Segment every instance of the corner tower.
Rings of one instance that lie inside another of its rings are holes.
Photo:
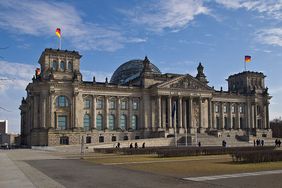
[[[62,80],[67,81],[67,80],[71,81],[75,80],[80,81],[82,80],[82,76],[80,72],[80,58],[82,57],[78,52],[74,51],[61,50],[57,49],[58,50],[54,49],[49,48],[51,49],[45,49],[42,53],[39,59],[39,63],[41,67],[41,71],[40,75],[42,80]]]

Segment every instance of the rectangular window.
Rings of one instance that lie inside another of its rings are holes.
[[[103,107],[103,100],[102,99],[98,99],[97,102],[97,109],[102,109]]]
[[[224,104],[223,109],[224,113],[227,113],[227,106],[225,105]]]
[[[88,99],[87,98],[84,102],[84,107],[85,109],[89,109],[91,105],[91,101]]]
[[[217,105],[215,105],[215,112],[218,113],[219,111],[219,106]]]
[[[133,110],[137,110],[138,108],[138,102],[137,101],[133,101]]]
[[[239,112],[242,113],[244,113],[244,109],[243,106],[240,106],[239,108]]]
[[[234,113],[235,113],[235,108],[233,104],[231,107],[231,112]]]
[[[121,109],[123,110],[127,109],[127,102],[126,101],[122,101],[121,104]]]
[[[109,108],[111,109],[115,109],[115,101],[113,100],[111,100],[109,104]]]
[[[67,116],[58,116],[58,129],[63,130],[65,130],[67,127]]]

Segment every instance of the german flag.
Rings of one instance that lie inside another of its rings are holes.
[[[56,30],[56,34],[60,39],[61,37],[61,30],[62,29],[58,28]]]
[[[251,62],[251,56],[245,56],[245,62],[247,63]]]

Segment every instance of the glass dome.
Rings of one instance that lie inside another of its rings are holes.
[[[140,76],[144,66],[143,61],[144,60],[131,60],[127,62],[118,67],[118,68],[113,74],[111,78],[110,82],[116,84],[124,84]],[[153,64],[151,63],[150,62],[150,66],[154,74],[161,74],[160,70]]]

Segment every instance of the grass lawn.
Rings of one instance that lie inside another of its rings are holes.
[[[183,157],[163,158],[159,158],[155,155],[136,155],[132,156],[120,155],[100,155],[95,157],[89,157],[84,160],[86,160],[93,163],[107,165],[115,165],[122,168],[126,168],[139,171],[142,171],[159,174],[183,178],[184,177],[215,175],[236,173],[245,172],[250,172],[268,170],[282,169],[282,162],[253,163],[247,164],[237,163],[233,163],[231,156],[227,155],[223,155]]]

